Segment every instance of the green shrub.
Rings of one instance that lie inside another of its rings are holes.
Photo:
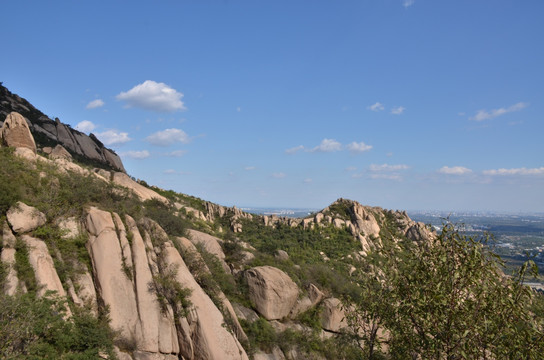
[[[29,261],[29,254],[27,245],[21,239],[17,239],[15,246],[15,270],[17,273],[19,279],[25,284],[27,291],[34,292],[38,290],[38,285],[35,276],[34,270],[31,265]]]
[[[268,321],[262,318],[260,318],[253,322],[249,322],[242,319],[240,323],[245,332],[248,337],[250,345],[250,351],[254,351],[258,349],[266,351],[272,351],[273,347],[278,345],[277,336],[274,330]]]
[[[99,359],[99,353],[107,354],[110,359],[115,359],[112,340],[114,336],[108,325],[107,317],[94,317],[89,310],[82,308],[75,308],[69,320],[65,320],[67,303],[49,291],[44,297],[36,297],[30,293],[11,296],[0,294],[0,349],[0,359]]]
[[[33,231],[34,236],[45,241],[49,249],[54,262],[55,267],[63,285],[67,279],[73,279],[75,274],[81,273],[86,269],[80,265],[84,265],[89,271],[92,267],[90,257],[86,248],[86,244],[88,240],[88,235],[85,231],[74,237],[65,237],[66,231],[62,230],[59,226],[48,223]]]
[[[156,293],[162,311],[166,313],[167,309],[167,305],[170,305],[174,311],[176,317],[185,317],[187,314],[187,309],[191,306],[191,302],[189,298],[191,290],[182,286],[176,279],[178,269],[172,265],[167,266],[161,265],[159,274],[153,276],[153,281],[149,285],[152,290]]]
[[[174,215],[172,209],[157,199],[144,201],[144,215],[157,222],[169,235],[180,236],[180,237],[187,236],[187,222],[180,217]]]

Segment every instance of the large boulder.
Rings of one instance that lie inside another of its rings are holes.
[[[2,139],[2,143],[6,146],[18,148],[21,147],[30,149],[36,154],[36,145],[27,122],[23,116],[16,112],[11,112],[6,118],[0,131],[0,138]]]
[[[6,215],[8,221],[12,228],[14,232],[19,233],[23,233],[31,231],[37,228],[42,225],[46,223],[46,216],[35,208],[27,205],[21,202],[17,202],[16,205],[12,206],[8,211]]]
[[[299,290],[297,286],[286,273],[281,270],[271,266],[261,266],[246,270],[245,275],[249,288],[249,295],[250,299],[255,305],[256,310],[268,320],[274,320],[283,318],[287,316],[297,301]]]

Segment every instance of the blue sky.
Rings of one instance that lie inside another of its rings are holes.
[[[500,1],[359,0],[355,1],[175,1],[4,1],[0,6],[2,22],[2,54],[0,58],[0,80],[12,91],[24,97],[47,114],[97,137],[121,155],[128,173],[147,182],[226,205],[322,208],[342,196],[365,204],[395,209],[522,211],[544,211],[544,20],[544,1]]]

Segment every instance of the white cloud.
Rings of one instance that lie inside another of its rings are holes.
[[[181,99],[184,95],[164,83],[158,83],[151,80],[147,80],[141,84],[135,86],[126,92],[122,92],[115,97],[119,100],[125,101],[128,107],[135,107],[153,111],[164,112],[172,112],[185,109],[184,104]]]
[[[403,2],[403,6],[406,8],[410,7],[411,6],[415,3],[415,0],[404,0]]]
[[[367,109],[371,110],[376,112],[384,110],[384,106],[380,102],[376,102],[376,103],[367,107]]]
[[[439,173],[451,175],[462,175],[473,172],[472,171],[472,170],[468,168],[460,166],[448,167],[449,166],[444,166],[438,170]]]
[[[184,150],[176,150],[171,152],[170,152],[166,154],[166,156],[175,157],[180,157],[184,155],[188,151]]]
[[[483,171],[483,174],[488,175],[494,176],[499,175],[497,176],[520,175],[544,175],[544,167],[536,168],[522,168],[518,168],[504,169],[506,168],[487,170]]]
[[[321,143],[317,146],[308,151],[313,152],[333,152],[340,151],[342,148],[342,144],[333,139],[323,139]]]
[[[391,114],[399,115],[403,113],[405,109],[405,107],[401,106],[397,106],[399,107],[393,107],[391,111]]]
[[[124,157],[135,159],[144,159],[149,157],[150,155],[149,151],[145,150],[141,151],[127,151],[120,154],[123,158]]]
[[[351,172],[356,170],[358,169],[354,166],[350,166],[346,168],[345,167],[345,171]]]
[[[381,173],[373,173],[375,174],[370,174],[370,178],[373,179],[377,179],[394,180],[398,181],[402,180],[402,176],[398,174],[391,174],[385,173],[387,174]]]
[[[519,111],[525,108],[530,104],[527,103],[519,102],[507,108],[492,109],[491,111],[483,110],[483,109],[478,111],[475,116],[469,118],[469,120],[480,121],[488,120],[505,114],[507,113]]]
[[[384,164],[380,165],[372,164],[369,166],[370,171],[377,172],[387,172],[403,170],[409,169],[408,165],[401,164],[395,165]]]
[[[358,142],[353,142],[347,145],[348,150],[354,153],[359,153],[367,151],[368,151],[373,148],[372,147],[371,145],[368,145],[363,142],[357,143]]]
[[[241,107],[237,107],[236,111],[237,109],[237,112],[241,112]]]
[[[255,170],[257,168],[254,166],[246,166],[244,169],[247,171]]]
[[[307,183],[311,183],[313,180],[311,178],[307,178],[302,182]]]
[[[369,176],[372,179],[380,179],[400,181],[403,179],[399,171],[410,169],[408,165],[400,164],[393,165],[385,164],[378,165],[376,164],[371,164],[369,168],[370,172],[371,172]]]
[[[102,142],[106,145],[111,145],[122,144],[127,142],[131,140],[126,132],[120,132],[116,130],[110,130],[100,133],[95,134],[100,140]]]
[[[280,178],[285,178],[286,176],[286,174],[282,172],[278,172],[280,173],[274,173],[271,175],[273,178],[282,179]]]
[[[93,109],[98,108],[104,106],[104,101],[100,99],[97,99],[90,102],[86,105],[86,109]]]
[[[80,122],[75,126],[76,131],[77,130],[86,133],[88,133],[95,129],[96,128],[95,124],[90,121],[86,120],[84,120]]]
[[[302,150],[304,150],[304,146],[303,145],[300,145],[295,147],[285,150],[286,155],[287,154],[294,154]]]
[[[187,175],[191,174],[190,172],[178,171],[177,171],[173,169],[166,169],[168,170],[164,170],[163,173],[169,175],[176,175],[174,174],[181,175]]]
[[[167,146],[171,145],[175,143],[181,143],[186,144],[190,142],[189,136],[181,129],[172,128],[167,130],[159,131],[150,135],[146,139],[146,141],[154,145],[159,146]]]

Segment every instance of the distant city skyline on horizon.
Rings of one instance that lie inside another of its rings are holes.
[[[135,1],[128,4],[106,2],[76,3],[64,0],[48,3],[37,1],[3,3],[4,23],[3,49],[7,55],[0,57],[0,82],[47,114],[87,134],[91,133],[121,156],[128,174],[162,188],[175,190],[226,206],[307,208],[322,209],[341,197],[388,209],[424,209],[435,211],[481,211],[503,213],[544,213],[544,42],[540,41],[544,33],[544,3],[539,0],[479,2],[464,0],[452,3],[415,0],[290,2],[282,0],[271,2],[151,2]]]

